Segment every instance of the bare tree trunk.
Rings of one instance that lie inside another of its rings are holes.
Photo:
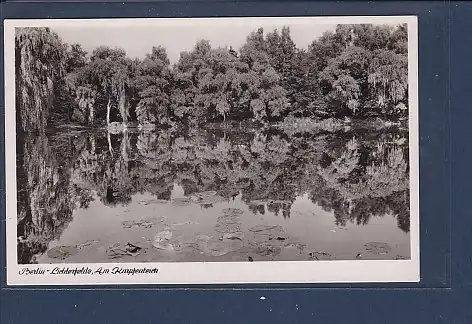
[[[111,124],[110,123],[110,118],[111,102],[111,98],[109,98],[107,106],[107,125]]]
[[[94,121],[94,105],[90,105],[89,118],[89,124],[92,125],[93,125]]]
[[[113,150],[111,140],[111,135],[109,131],[108,130],[107,135],[108,145],[110,154],[111,154],[112,157],[113,155]]]
[[[96,149],[96,138],[97,137],[93,136],[91,138],[91,151],[94,152],[95,155]]]
[[[129,161],[128,154],[129,147],[130,145],[129,141],[128,134],[127,130],[124,130],[123,135],[121,150],[121,154],[124,161],[127,162]]]

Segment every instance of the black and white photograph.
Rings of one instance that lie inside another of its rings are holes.
[[[9,282],[16,284],[185,283],[419,281],[417,37],[416,17],[333,17],[37,20],[5,21],[6,158],[7,188],[7,260]],[[50,269],[90,267],[94,269],[138,266],[159,268],[159,275],[108,276],[107,270],[91,276],[52,276]],[[34,268],[45,276],[23,274]]]

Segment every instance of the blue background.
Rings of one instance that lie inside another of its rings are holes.
[[[419,45],[420,164],[421,280],[420,284],[355,285],[270,285],[163,287],[156,286],[96,287],[73,287],[61,290],[51,287],[20,288],[6,287],[5,272],[1,272],[2,288],[0,298],[0,323],[20,323],[34,321],[49,323],[86,323],[90,322],[115,323],[139,322],[166,323],[192,323],[203,321],[210,323],[250,323],[254,322],[287,323],[309,322],[330,323],[472,323],[472,262],[470,250],[472,239],[472,215],[468,203],[472,198],[470,163],[471,153],[471,119],[470,95],[472,91],[472,3],[438,2],[288,2],[158,2],[151,3],[28,3],[16,2],[2,3],[2,18],[52,18],[242,16],[339,15],[418,15]],[[1,211],[5,220],[4,191],[4,168],[1,168],[2,187]],[[1,221],[1,249],[5,251],[5,223]],[[4,81],[2,76],[0,88],[3,97]],[[5,270],[5,258],[1,257],[1,267]],[[4,157],[4,144],[2,135],[1,153]]]

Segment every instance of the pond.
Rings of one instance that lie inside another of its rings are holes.
[[[18,232],[18,263],[38,263],[154,262],[299,260],[410,259],[408,134],[397,131],[368,132],[364,131],[289,135],[278,131],[234,127],[179,131],[127,132],[113,135],[103,131],[51,131],[45,136],[26,136],[17,138]]]

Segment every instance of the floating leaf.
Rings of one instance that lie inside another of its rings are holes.
[[[152,246],[160,250],[167,250],[169,251],[174,250],[174,245],[166,241],[162,241],[164,242],[154,242],[153,241]]]
[[[222,233],[233,233],[240,232],[241,230],[241,222],[239,218],[239,214],[223,214],[217,218],[217,222],[215,226],[215,231]]]
[[[165,221],[167,217],[161,216],[159,217],[150,217],[139,220],[127,220],[122,222],[123,229],[124,228],[139,227],[150,228],[154,225],[156,225]]]
[[[135,256],[139,255],[139,251],[143,248],[133,243],[127,243],[127,244],[123,246],[119,243],[116,243],[109,247],[106,252],[109,258],[114,259],[119,258],[123,256],[131,256],[135,257]]]
[[[78,253],[78,250],[76,246],[56,246],[58,247],[54,247],[47,252],[47,255],[49,258],[64,259]]]
[[[231,233],[240,232],[241,230],[241,224],[237,223],[217,223],[214,228],[216,232],[225,233]]]
[[[258,244],[253,247],[253,252],[259,255],[264,256],[273,256],[277,255],[281,253],[281,247],[268,244]]]
[[[174,248],[173,244],[170,243],[170,239],[172,238],[172,232],[168,230],[164,230],[156,234],[153,240],[152,245],[154,247],[158,249],[165,250],[173,250]]]
[[[232,233],[224,233],[222,237],[223,240],[229,239],[230,240],[239,239],[237,240],[242,240],[243,238],[243,233],[241,232],[236,232]]]
[[[394,258],[394,260],[407,260],[410,259],[406,257],[401,255],[396,255]]]
[[[293,247],[294,247],[300,250],[302,250],[306,248],[306,244],[298,243],[287,243],[283,246],[288,248]]]
[[[81,249],[94,244],[100,242],[97,240],[90,240],[86,241],[82,243],[77,245],[77,248],[80,249]]]
[[[131,253],[135,253],[142,249],[141,247],[132,243],[127,243],[126,248],[127,251]]]
[[[154,241],[159,241],[170,240],[172,237],[172,232],[168,230],[164,230],[156,234],[154,238]]]
[[[176,226],[191,225],[197,225],[200,223],[196,221],[188,221],[184,222],[171,224],[171,226]]]
[[[391,251],[391,247],[386,243],[380,242],[371,242],[364,244],[365,250],[373,254],[387,254]]]
[[[123,228],[130,228],[134,226],[140,227],[149,228],[153,226],[153,223],[144,221],[123,221],[122,224]]]
[[[261,235],[266,235],[274,237],[282,236],[283,231],[284,231],[282,226],[276,225],[257,225],[253,227],[248,230],[254,233],[254,234]]]
[[[311,259],[316,260],[333,260],[334,258],[332,254],[321,251],[316,251],[314,252],[310,252],[309,255]]]
[[[197,244],[199,249],[205,254],[209,256],[213,256],[215,257],[222,256],[231,252],[237,251],[243,247],[243,241],[236,239],[231,239],[225,240],[227,239],[220,240],[214,237],[210,237],[206,235],[198,235],[197,238]]]

